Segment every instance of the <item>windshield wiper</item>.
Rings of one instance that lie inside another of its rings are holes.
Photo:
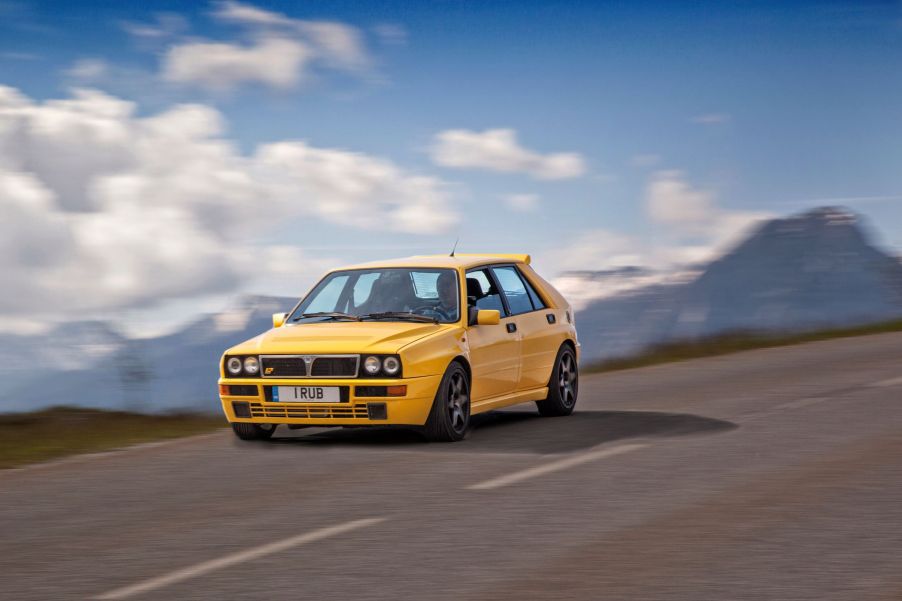
[[[438,318],[407,312],[399,312],[389,311],[387,312],[380,312],[365,314],[360,316],[359,319],[404,319],[426,323],[438,323]]]
[[[295,317],[292,321],[298,321],[303,318],[307,318],[324,317],[336,319],[346,319],[356,321],[360,321],[361,317],[354,315],[341,312],[315,312],[311,313],[303,313],[299,317]]]

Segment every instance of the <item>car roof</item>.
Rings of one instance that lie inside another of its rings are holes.
[[[447,255],[425,255],[363,263],[339,268],[335,271],[358,269],[367,269],[381,267],[412,267],[435,268],[461,268],[466,269],[484,264],[504,262],[529,264],[532,258],[527,254],[479,253],[457,253],[453,256]]]

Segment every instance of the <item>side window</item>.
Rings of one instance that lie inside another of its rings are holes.
[[[533,305],[523,281],[520,276],[515,267],[511,266],[495,267],[493,271],[504,293],[510,310],[513,315],[529,312],[533,310]]]
[[[523,282],[525,286],[534,309],[537,310],[542,309],[546,307],[545,303],[543,302],[541,298],[525,276],[524,276],[521,271],[520,275]]]
[[[486,269],[478,270],[467,272],[466,279],[468,306],[474,306],[479,309],[496,310],[500,311],[503,317],[505,313],[503,302],[500,293],[493,285]]]

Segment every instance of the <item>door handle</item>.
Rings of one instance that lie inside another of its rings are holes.
[[[510,322],[506,324],[506,328],[508,333],[513,333],[517,331],[517,327],[515,323]]]

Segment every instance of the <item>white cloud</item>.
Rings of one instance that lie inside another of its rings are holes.
[[[359,29],[347,24],[333,21],[297,19],[245,3],[226,1],[216,3],[212,16],[217,20],[239,26],[250,40],[245,42],[233,41],[191,40],[171,45],[163,55],[161,74],[164,80],[178,84],[195,86],[214,91],[227,91],[246,84],[260,84],[280,90],[293,88],[311,78],[317,70],[331,69],[360,74],[368,71],[373,63],[367,51],[363,35]],[[158,25],[126,25],[126,29],[133,35],[146,38],[164,38],[178,30],[178,25],[158,18]]]
[[[705,125],[722,125],[730,122],[732,119],[731,115],[724,113],[708,113],[695,116],[690,120],[694,123]]]
[[[503,197],[503,200],[506,206],[511,210],[521,212],[533,212],[539,209],[540,203],[540,199],[538,195],[532,194],[511,194]]]
[[[266,145],[258,151],[258,162],[262,170],[261,174],[275,194],[287,202],[306,197],[322,200],[310,208],[321,218],[339,223],[351,224],[363,228],[377,228],[385,225],[398,231],[413,233],[437,233],[456,223],[457,215],[448,208],[449,197],[441,181],[431,177],[406,174],[391,162],[362,154],[339,150],[314,148],[299,140]]]
[[[407,43],[408,35],[407,31],[402,25],[395,23],[381,23],[374,26],[372,29],[382,43],[388,45],[403,45]]]
[[[580,276],[572,276],[563,283],[576,298],[584,300],[627,291],[637,286],[675,281],[691,276],[698,265],[714,259],[745,235],[756,222],[772,217],[770,213],[729,210],[719,206],[714,191],[693,186],[682,171],[662,170],[651,174],[645,190],[644,211],[648,223],[641,233],[627,234],[600,229],[585,230],[574,235],[566,247],[548,253],[538,259],[547,262],[549,272],[616,270],[626,267],[640,267],[651,271],[631,274],[619,279],[607,277],[589,282]]]
[[[598,228],[577,232],[569,241],[566,247],[547,253],[546,260],[557,272],[577,270],[606,270],[647,264],[649,261],[648,250],[637,237]]]
[[[30,61],[37,60],[41,57],[39,55],[32,53],[12,51],[5,51],[0,53],[0,59],[8,60],[25,61]]]
[[[305,37],[319,50],[321,54],[339,65],[350,68],[358,68],[366,66],[369,62],[363,41],[363,36],[357,28],[346,24],[334,21],[294,19],[281,13],[270,11],[248,4],[229,0],[217,4],[217,8],[213,13],[214,17],[222,21],[265,30],[286,33],[293,32]]]
[[[173,46],[167,52],[163,60],[162,77],[170,82],[195,85],[216,91],[228,90],[245,83],[261,83],[277,89],[293,88],[298,84],[313,56],[312,50],[304,43],[296,40],[277,38],[267,38],[249,46],[216,42],[197,42]]]
[[[677,170],[655,171],[647,185],[645,201],[646,212],[653,221],[677,227],[684,230],[705,232],[716,218],[716,211],[713,192],[692,187],[685,179],[684,174]]]
[[[718,206],[714,192],[692,186],[687,180],[684,173],[678,170],[663,170],[653,173],[646,187],[645,200],[646,215],[655,223],[665,227],[665,233],[669,238],[683,242],[681,246],[691,248],[691,255],[700,258],[708,257],[722,249],[724,245],[732,243],[755,222],[770,217],[769,213],[726,210]],[[701,240],[703,244],[691,247],[686,240]]]
[[[248,25],[275,27],[273,26],[292,27],[297,21],[282,14],[260,8],[249,4],[229,0],[218,3],[213,15],[218,19]]]
[[[76,61],[65,73],[68,77],[79,80],[83,82],[96,80],[106,75],[108,71],[109,67],[107,63],[100,59],[90,59],[84,58]]]
[[[460,129],[441,131],[434,138],[430,152],[432,160],[438,165],[455,168],[471,168],[502,172],[516,172],[527,173],[536,179],[551,180],[575,178],[584,174],[586,169],[583,157],[577,153],[555,153],[543,155],[519,146],[516,132],[511,129],[492,129],[481,132]]]
[[[147,40],[154,41],[169,38],[182,32],[188,29],[188,22],[184,17],[176,13],[161,13],[156,15],[153,23],[139,23],[126,21],[121,24],[122,29],[130,35],[139,40]]]
[[[286,220],[299,215],[352,227],[432,234],[449,226],[458,219],[442,181],[406,172],[389,161],[344,150],[318,148],[297,140],[260,145],[252,154],[242,154],[224,135],[225,123],[217,110],[201,105],[180,105],[150,116],[137,116],[135,104],[95,91],[78,89],[71,98],[38,103],[11,88],[0,87],[0,252],[4,258],[4,295],[0,295],[0,318],[31,319],[50,317],[72,319],[104,311],[149,306],[162,301],[230,291],[260,274],[259,257],[280,261],[289,255],[284,248],[258,248],[255,241],[268,229],[272,214]]]

